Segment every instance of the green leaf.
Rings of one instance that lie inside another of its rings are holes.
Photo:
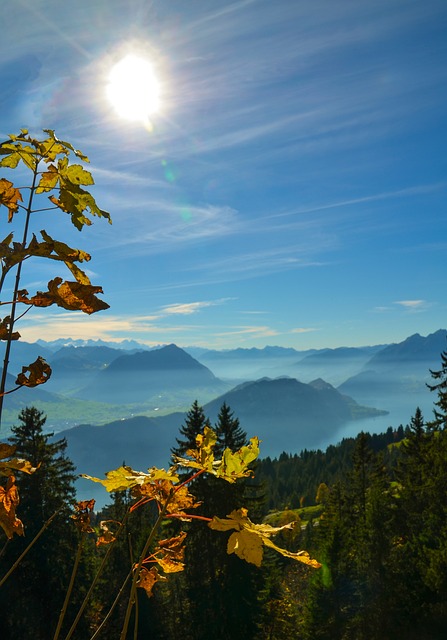
[[[252,471],[248,469],[248,465],[252,463],[259,455],[259,440],[256,436],[250,439],[250,444],[241,448],[240,450],[233,452],[228,448],[224,450],[221,464],[216,473],[217,477],[221,477],[229,482],[233,482],[239,478],[247,477],[252,475]]]
[[[247,467],[259,456],[259,440],[256,436],[250,439],[250,444],[241,448],[238,452],[233,452],[229,449],[226,449],[221,460],[215,460],[213,450],[217,440],[215,432],[208,427],[204,427],[204,434],[199,434],[196,438],[197,449],[189,449],[186,453],[191,459],[179,457],[175,457],[176,463],[182,466],[202,470],[207,472],[231,483],[235,482],[239,478],[247,477],[252,475],[252,471]]]

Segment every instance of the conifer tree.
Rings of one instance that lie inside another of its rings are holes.
[[[217,457],[221,456],[225,448],[228,448],[235,452],[248,443],[247,434],[240,426],[239,420],[231,409],[224,401],[220,409],[215,427],[217,439],[215,450]]]
[[[253,576],[258,570],[233,555],[227,555],[225,539],[207,527],[205,522],[195,521],[190,524],[182,523],[182,529],[188,532],[186,540],[185,570],[169,583],[171,606],[165,600],[163,609],[157,608],[162,616],[167,609],[171,612],[180,590],[182,594],[182,609],[178,613],[177,628],[182,638],[187,637],[191,640],[200,640],[211,636],[217,640],[229,640],[238,637],[250,640],[256,632],[257,598],[256,589],[253,584]],[[204,504],[194,511],[196,515],[225,517],[234,509],[246,505],[242,503],[243,483],[239,481],[233,484],[208,476],[201,476],[192,482],[194,495]],[[228,446],[233,452],[248,442],[247,434],[240,428],[239,421],[225,402],[220,410],[215,428],[218,440],[214,450],[217,458],[221,456],[224,449]],[[189,411],[180,430],[181,438],[176,438],[177,446],[172,449],[172,454],[182,456],[188,449],[196,447],[195,438],[209,424],[203,409],[196,400]],[[164,596],[160,590],[160,596],[156,596],[155,603]],[[174,639],[175,629],[169,637]]]
[[[10,443],[16,447],[16,456],[27,459],[39,468],[33,475],[17,474],[17,480],[21,501],[19,506],[20,516],[25,526],[25,538],[15,537],[8,546],[0,563],[0,572],[2,576],[48,519],[57,511],[56,516],[49,527],[20,564],[2,591],[2,605],[9,615],[0,617],[0,638],[19,637],[23,640],[52,637],[54,630],[49,625],[49,620],[54,621],[54,614],[60,611],[72,568],[74,555],[77,545],[77,532],[70,518],[75,495],[74,482],[76,477],[74,464],[64,455],[67,445],[65,438],[53,441],[51,433],[43,433],[46,418],[43,413],[32,406],[22,410],[19,416],[20,424],[12,427]],[[82,585],[72,599],[71,605],[74,609],[82,597]],[[80,584],[85,576],[85,566],[80,568]],[[26,606],[18,607],[17,602],[24,602]],[[48,615],[49,608],[52,615]]]
[[[441,368],[435,371],[431,370],[430,371],[433,380],[437,381],[436,383],[428,386],[431,391],[436,392],[438,397],[434,404],[435,404],[434,413],[434,419],[427,424],[432,429],[440,430],[441,429],[445,430],[447,427],[447,351],[444,351],[441,355]]]
[[[171,449],[172,456],[183,456],[188,449],[194,449],[196,436],[203,431],[204,427],[211,422],[206,417],[203,409],[196,399],[188,412],[184,424],[179,428],[180,433],[183,438],[176,438],[177,446]]]

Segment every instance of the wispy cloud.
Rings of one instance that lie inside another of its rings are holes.
[[[208,301],[203,301],[187,303],[178,303],[169,305],[162,307],[161,311],[163,314],[174,315],[190,315],[196,313],[204,308],[215,306],[223,304],[233,298],[225,298],[220,300]]]
[[[425,300],[419,299],[415,299],[413,300],[407,300],[395,301],[394,304],[399,305],[409,312],[419,312],[424,311],[432,305]]]
[[[306,333],[318,331],[318,329],[313,327],[305,328],[299,327],[301,328],[295,328],[290,331],[290,333],[299,334],[304,334]]]
[[[279,335],[279,332],[272,328],[267,326],[242,326],[236,327],[227,331],[217,332],[215,334],[217,337],[242,336],[240,337],[247,336],[254,338],[270,337]]]

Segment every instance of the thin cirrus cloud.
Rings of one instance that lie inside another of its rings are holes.
[[[426,300],[418,299],[408,300],[395,301],[395,304],[399,305],[409,312],[418,312],[426,310],[430,305]]]
[[[221,305],[233,298],[225,298],[220,300],[208,301],[202,301],[187,303],[180,303],[168,305],[162,308],[161,313],[169,315],[189,315],[194,314],[205,308],[215,306]]]
[[[313,327],[304,328],[302,327],[298,327],[300,328],[295,328],[290,331],[290,333],[298,334],[302,334],[307,333],[318,331],[318,329]]]

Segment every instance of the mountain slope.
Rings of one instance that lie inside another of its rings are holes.
[[[329,384],[321,380],[317,380],[308,385],[293,379],[284,378],[275,380],[265,379],[242,384],[204,406],[211,420],[215,420],[220,407],[225,400],[240,420],[242,427],[252,435],[257,435],[268,442],[269,452],[295,451],[305,448],[315,448],[332,436],[342,424],[360,417],[378,415],[377,410],[362,408],[353,400],[341,394]]]
[[[418,405],[428,417],[434,398],[425,384],[431,381],[430,369],[435,370],[440,367],[440,355],[447,347],[447,330],[440,330],[425,337],[416,334],[399,343],[388,346],[373,356],[364,366],[358,374],[350,378],[338,387],[339,391],[353,396],[360,402],[384,408],[391,412],[402,413],[402,409],[407,407],[406,424]]]
[[[115,359],[86,386],[77,393],[77,397],[116,404],[143,403],[155,398],[161,394],[204,388],[219,394],[226,386],[212,374],[210,370],[175,345],[172,344],[152,351],[143,351],[128,355],[122,355]]]

